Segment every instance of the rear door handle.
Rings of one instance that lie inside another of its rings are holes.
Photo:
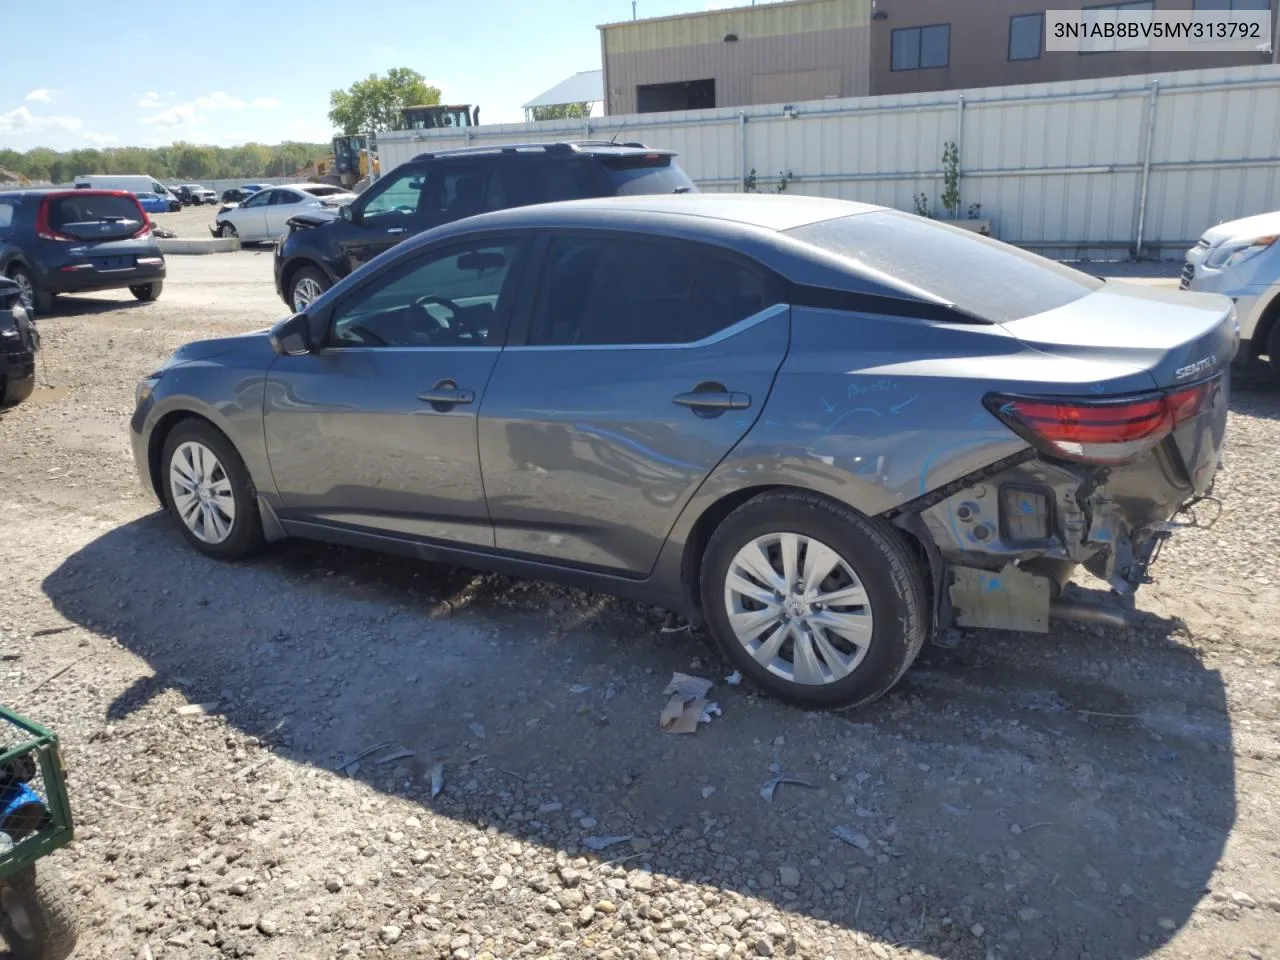
[[[391,227],[386,230],[387,235],[399,235],[407,232],[407,228],[403,227]]]
[[[740,392],[718,391],[695,391],[679,394],[672,398],[674,403],[699,411],[718,411],[748,409],[751,403],[750,396]]]
[[[456,406],[474,403],[475,399],[474,391],[467,389],[459,389],[454,381],[447,379],[440,381],[431,389],[418,394],[418,399],[430,404],[437,411],[445,412]]]

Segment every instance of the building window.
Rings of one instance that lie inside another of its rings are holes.
[[[1040,59],[1043,44],[1042,40],[1044,16],[1040,13],[1020,16],[1010,17],[1008,57],[1009,61]]]
[[[636,89],[637,105],[635,110],[639,113],[679,111],[698,109],[706,109],[715,107],[715,79],[705,79],[693,81],[645,85],[638,85]]]
[[[1131,14],[1137,12],[1150,11],[1154,10],[1154,0],[1136,0],[1136,2],[1128,2],[1086,7],[1081,10],[1086,22],[1102,24],[1119,21],[1118,13]],[[1150,45],[1150,40],[1144,37],[1132,38],[1105,38],[1099,37],[1086,39],[1082,43],[1080,53],[1085,54],[1126,51],[1147,49]]]
[[[1272,0],[1194,0],[1194,10],[1199,11],[1258,11],[1265,12],[1270,10]]]
[[[948,67],[949,61],[950,24],[936,25],[898,29],[891,32],[891,70],[896,71]]]

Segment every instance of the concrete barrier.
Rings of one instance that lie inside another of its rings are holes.
[[[212,237],[208,238],[157,238],[157,242],[163,254],[206,254],[232,252],[238,251],[242,248],[238,237],[220,238]]]

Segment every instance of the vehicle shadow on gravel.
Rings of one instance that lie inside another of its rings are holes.
[[[351,772],[370,786],[455,821],[458,829],[491,828],[514,839],[640,872],[610,877],[614,901],[663,893],[662,876],[772,901],[787,912],[818,919],[826,937],[865,935],[941,957],[1144,957],[1186,924],[1209,883],[1236,815],[1232,736],[1221,678],[1171,636],[1177,625],[1154,617],[1138,630],[1059,630],[1049,636],[987,635],[955,650],[930,649],[895,691],[876,704],[846,715],[807,714],[722,681],[727,668],[708,644],[686,632],[661,633],[664,613],[595,595],[346,549],[289,542],[250,565],[222,565],[194,554],[160,514],[109,531],[68,558],[42,584],[60,614],[114,638],[149,663],[155,675],[118,694],[105,720],[124,723],[159,693],[174,687],[294,762],[328,770],[382,742],[415,755],[385,764],[369,754]],[[723,715],[688,737],[658,731],[663,688],[674,669],[712,677]],[[445,871],[438,890],[479,910],[525,896],[534,911],[562,890],[559,880],[516,875],[502,889]],[[782,784],[770,803],[760,795],[773,763],[813,786]],[[358,868],[358,850],[333,851],[334,874]],[[430,770],[442,761],[445,790],[432,799]],[[625,838],[595,854],[586,848],[598,838]]]

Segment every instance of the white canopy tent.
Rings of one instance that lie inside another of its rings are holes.
[[[591,70],[576,73],[523,105],[526,122],[533,121],[533,110],[537,108],[576,103],[590,103],[593,109],[604,100],[603,77],[603,70]]]

